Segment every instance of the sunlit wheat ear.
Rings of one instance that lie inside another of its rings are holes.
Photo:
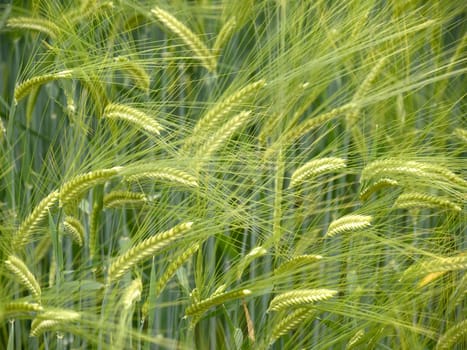
[[[363,329],[359,329],[354,335],[348,342],[345,349],[348,350],[352,349],[357,345],[359,344],[362,338],[365,334],[365,332]]]
[[[215,42],[212,49],[214,53],[219,54],[222,49],[233,34],[234,31],[237,25],[236,19],[237,18],[233,17],[226,22],[224,24],[218,34],[217,34]]]
[[[245,126],[250,119],[252,115],[251,111],[245,111],[236,115],[229,120],[202,145],[197,152],[197,156],[201,158],[207,159],[224,145],[227,140],[239,129],[243,126]]]
[[[177,169],[165,167],[151,171],[142,171],[138,173],[136,168],[136,171],[131,171],[133,174],[124,177],[125,181],[132,182],[144,181],[151,180],[163,180],[178,183],[190,187],[198,187],[198,183],[197,179],[193,176],[183,171]]]
[[[43,307],[38,303],[24,302],[10,302],[4,304],[3,310],[5,319],[10,318],[25,316],[31,316],[43,311]]]
[[[86,1],[82,1],[81,6],[74,8],[70,11],[66,13],[66,17],[71,19],[72,22],[76,22],[86,20],[90,20],[89,17],[98,15],[114,9],[115,7],[113,1],[99,1],[90,0]]]
[[[129,59],[128,57],[119,56],[114,59],[119,64],[117,67],[128,75],[135,83],[138,88],[146,92],[150,91],[149,90],[150,82],[150,78],[148,74],[144,68],[136,62]]]
[[[448,169],[437,165],[423,162],[414,161],[410,161],[394,158],[388,158],[390,159],[377,160],[369,164],[362,170],[361,177],[361,181],[366,181],[377,178],[394,175],[395,176],[399,175],[412,176],[433,180],[440,180],[464,187],[467,187],[467,181]]]
[[[236,275],[236,279],[240,279],[244,271],[250,264],[253,260],[265,255],[268,251],[266,249],[260,246],[253,248],[249,253],[242,258],[238,264]]]
[[[157,297],[162,291],[166,286],[168,282],[179,268],[199,249],[200,245],[197,243],[191,246],[180,255],[173,260],[167,268],[162,276],[158,279],[155,290],[154,295]]]
[[[65,70],[65,71],[49,74],[34,77],[23,82],[17,85],[14,92],[14,99],[16,104],[23,98],[30,93],[33,89],[38,87],[44,84],[58,79],[65,78],[72,78],[72,70]]]
[[[239,290],[222,293],[216,295],[200,301],[197,303],[193,304],[187,308],[185,312],[187,316],[195,316],[195,319],[211,308],[218,305],[234,300],[239,299],[251,294],[251,291],[247,289],[243,289]]]
[[[429,273],[417,284],[417,288],[421,288],[435,281],[448,272],[446,271],[438,271],[440,272],[435,272]]]
[[[44,218],[48,215],[49,211],[56,203],[59,197],[59,191],[53,191],[48,195],[44,198],[41,201],[21,224],[14,238],[14,242],[13,246],[16,249],[21,247],[29,242],[30,236],[34,229],[36,229]]]
[[[291,177],[290,187],[295,187],[299,185],[308,179],[316,177],[323,174],[327,172],[338,170],[346,167],[346,161],[341,158],[330,157],[326,158],[315,159],[308,162],[296,170],[294,172]]]
[[[452,211],[461,212],[462,208],[448,199],[424,193],[410,192],[412,193],[404,193],[399,196],[395,202],[393,206],[398,209],[430,208],[434,208],[452,210]]]
[[[20,259],[11,254],[5,262],[6,266],[11,273],[18,278],[18,282],[25,286],[32,295],[36,301],[40,301],[41,293],[41,289],[39,284],[34,276],[30,271],[24,262]]]
[[[323,258],[321,255],[306,255],[302,255],[296,256],[290,259],[283,263],[273,271],[275,275],[284,274],[289,274],[294,272],[294,270],[302,268],[304,266],[315,263]]]
[[[142,205],[147,202],[148,199],[144,193],[141,193],[129,191],[113,191],[104,195],[103,204],[104,208],[117,208],[129,205],[130,206],[137,206]]]
[[[137,109],[125,105],[110,103],[105,108],[103,117],[110,119],[123,120],[132,124],[141,130],[144,130],[152,134],[159,135],[162,128],[158,122],[145,113]]]
[[[349,232],[362,230],[367,228],[371,226],[372,217],[365,215],[347,215],[342,217],[331,222],[328,228],[327,232],[325,236],[327,237],[331,237],[337,234],[340,234],[345,232]]]
[[[448,329],[439,339],[436,346],[436,350],[447,350],[454,349],[455,344],[462,344],[461,342],[466,340],[467,336],[467,320],[463,320]]]
[[[18,29],[24,29],[38,31],[47,35],[54,40],[60,32],[60,29],[52,22],[48,20],[43,18],[23,17],[14,17],[16,18],[11,18],[7,21],[6,26],[7,28]]]
[[[141,300],[141,296],[143,285],[142,287],[142,282],[141,278],[136,278],[136,279],[132,281],[130,285],[126,288],[122,297],[121,302],[124,309],[126,310],[130,309],[133,305],[133,304]]]
[[[467,130],[460,128],[456,128],[454,131],[454,135],[461,140],[466,144],[467,144]]]
[[[275,311],[279,311],[292,308],[306,306],[318,301],[326,300],[334,296],[338,293],[336,290],[324,289],[307,289],[303,290],[296,290],[288,292],[283,293],[278,295],[271,300],[269,307],[268,312]]]
[[[124,274],[134,266],[149,257],[175,240],[179,238],[185,233],[190,230],[193,224],[192,222],[187,222],[176,226],[169,230],[158,234],[145,240],[131,248],[124,254],[114,260],[109,267],[107,279],[109,283],[117,282]]]
[[[353,103],[357,106],[359,102],[359,100],[367,94],[372,84],[380,72],[384,65],[387,61],[387,57],[383,57],[374,65],[370,72],[355,93],[352,99],[352,103]],[[356,107],[348,113],[346,117],[348,125],[353,125],[358,117],[360,113],[359,107]]]
[[[207,111],[207,113],[198,121],[193,130],[192,134],[186,142],[185,147],[197,142],[219,125],[223,121],[224,121],[227,114],[231,112],[233,108],[240,106],[249,98],[255,94],[266,85],[265,80],[260,80],[250,84],[237,91],[233,94],[229,96],[217,103]]]
[[[389,178],[382,178],[377,180],[361,190],[360,193],[360,199],[363,200],[367,200],[372,194],[381,189],[388,187],[394,186],[398,186],[399,184],[397,181]]]
[[[114,168],[98,170],[89,172],[75,177],[64,184],[62,186],[59,191],[60,208],[64,206],[68,203],[74,202],[80,199],[81,196],[84,192],[97,185],[105,182],[118,175],[120,170],[123,169],[120,167],[114,167]]]
[[[66,310],[64,309],[62,310],[46,311],[37,315],[37,316],[32,322],[31,327],[30,336],[38,336],[46,331],[53,330],[61,329],[65,324],[65,328],[69,323],[78,321],[81,317],[80,313],[70,310]]]
[[[179,36],[182,41],[192,50],[195,56],[209,72],[214,72],[216,69],[217,61],[213,54],[196,34],[169,13],[157,7],[151,10],[151,11],[159,21],[174,33]]]
[[[271,332],[271,339],[269,343],[271,345],[278,339],[282,336],[288,333],[293,330],[299,326],[305,321],[311,318],[316,312],[316,310],[309,308],[298,308],[282,319],[281,319],[279,323],[275,324]]]
[[[63,224],[63,228],[66,233],[70,235],[73,240],[74,241],[80,246],[84,245],[83,244],[84,238],[84,233],[85,231],[83,226],[79,220],[73,217],[69,216],[67,216],[64,221]]]

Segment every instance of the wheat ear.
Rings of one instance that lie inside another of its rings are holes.
[[[5,262],[6,267],[18,278],[20,283],[25,286],[36,300],[40,302],[41,293],[41,289],[39,284],[34,276],[23,261],[15,256],[11,254]]]
[[[177,19],[167,12],[157,7],[151,10],[158,20],[174,33],[179,36],[182,41],[192,50],[196,57],[204,66],[209,72],[215,72],[217,63],[216,59],[211,52],[196,34]]]
[[[20,226],[14,238],[14,247],[20,247],[28,243],[31,233],[40,223],[48,214],[50,209],[54,206],[58,199],[59,195],[58,191],[53,191],[43,199],[25,219]]]
[[[362,230],[371,226],[372,217],[365,215],[347,215],[342,217],[331,222],[328,228],[326,235],[327,237],[331,237],[337,234],[342,234],[340,233]]]
[[[353,348],[358,344],[359,344],[362,338],[365,334],[365,330],[361,329],[357,331],[348,342],[345,349],[348,350],[349,350]]]
[[[126,72],[128,75],[135,83],[138,88],[146,92],[150,91],[149,90],[150,82],[150,78],[148,74],[144,68],[136,62],[131,60],[126,57],[120,56],[114,58],[116,62],[120,64],[118,68]]]
[[[219,32],[217,36],[214,44],[212,50],[212,51],[218,55],[222,48],[232,35],[237,25],[236,19],[237,18],[233,17],[226,22],[224,24]]]
[[[158,234],[145,240],[131,248],[124,254],[114,260],[109,267],[108,274],[108,283],[116,282],[120,278],[135,265],[147,258],[151,256],[156,252],[178,238],[191,229],[193,222],[187,222],[176,226],[169,230]]]
[[[48,20],[43,18],[23,17],[14,17],[16,18],[11,18],[6,22],[6,27],[11,28],[25,29],[37,31],[41,32],[49,36],[50,38],[55,39],[60,31],[60,30],[56,24]]]
[[[217,103],[198,121],[193,130],[192,135],[188,141],[192,143],[194,139],[202,139],[204,135],[208,133],[222,121],[224,120],[226,115],[235,107],[241,105],[245,100],[249,98],[266,85],[266,80],[259,80],[244,87]]]
[[[249,253],[242,258],[238,264],[236,275],[237,279],[240,279],[244,271],[247,267],[253,260],[265,255],[268,251],[266,249],[260,246],[253,248]]]
[[[96,185],[103,183],[118,175],[120,170],[123,168],[119,167],[114,167],[114,168],[98,170],[79,175],[73,178],[61,186],[60,191],[59,197],[60,203],[60,207],[62,207],[66,204],[78,200],[82,193]]]
[[[225,303],[225,302],[241,298],[250,294],[251,294],[251,290],[246,289],[239,290],[233,291],[217,294],[192,305],[187,308],[185,312],[187,316],[193,316],[198,317],[212,307]]]
[[[63,325],[74,321],[78,321],[81,317],[80,313],[70,310],[56,310],[52,311],[46,311],[38,315],[32,322],[31,327],[30,336],[38,336],[44,332],[50,330],[59,328]]]
[[[381,178],[364,188],[360,191],[360,199],[363,200],[367,200],[372,194],[381,189],[392,186],[397,186],[398,184],[399,183],[395,180],[388,178]]]
[[[271,332],[271,339],[269,343],[271,345],[278,339],[282,336],[293,330],[302,324],[306,320],[311,318],[316,312],[314,309],[308,308],[299,308],[292,312],[277,323],[274,327]]]
[[[64,221],[63,224],[63,228],[65,232],[69,234],[72,238],[79,246],[83,246],[84,237],[84,233],[85,231],[83,226],[79,220],[73,217],[69,216],[67,216]]]
[[[279,311],[293,307],[305,306],[315,302],[325,300],[330,298],[334,296],[338,293],[336,290],[324,289],[306,289],[304,290],[296,290],[288,292],[283,293],[278,295],[271,300],[269,307],[268,312],[275,311]]]
[[[321,255],[310,255],[299,255],[292,258],[288,260],[275,269],[274,272],[275,275],[280,274],[290,274],[295,270],[300,268],[306,265],[315,263],[323,258]]]
[[[159,169],[147,171],[145,167],[140,170],[138,168],[132,169],[126,172],[125,180],[131,182],[135,182],[145,180],[166,180],[171,182],[175,182],[190,187],[198,187],[198,183],[197,179],[193,176],[183,171],[177,169],[165,167]]]
[[[454,135],[456,136],[466,144],[467,144],[467,130],[460,128],[456,128],[454,131]]]
[[[128,191],[113,191],[103,196],[103,206],[107,208],[116,208],[121,207],[127,205],[139,205],[143,204],[147,202],[147,198],[145,194],[136,192]]]
[[[290,187],[294,187],[299,185],[305,181],[306,179],[316,177],[327,172],[332,171],[344,168],[346,165],[346,161],[341,158],[330,157],[326,158],[315,159],[310,161],[296,170],[294,172],[291,177]]]
[[[24,314],[29,315],[32,313],[38,313],[43,311],[43,307],[39,304],[37,303],[23,302],[8,302],[10,303],[5,303],[4,306],[3,310],[5,314],[4,316],[5,318],[9,318],[18,317],[18,315],[22,315]]]
[[[141,278],[136,278],[138,279],[133,280],[129,286],[126,289],[122,297],[121,302],[125,310],[129,310],[132,307],[135,302],[140,301],[141,297],[142,289],[142,282]]]
[[[72,78],[72,70],[66,70],[61,72],[43,75],[34,77],[23,82],[17,85],[14,92],[14,99],[15,105],[24,97],[30,93],[33,89],[46,83],[55,80],[62,78]]]
[[[139,129],[144,130],[152,134],[159,135],[162,128],[158,122],[145,113],[137,109],[124,105],[120,104],[110,103],[105,108],[103,117],[110,119],[116,119],[123,120],[132,124],[139,128]]]
[[[436,346],[436,350],[446,350],[453,349],[455,344],[459,343],[463,339],[467,337],[467,320],[463,320],[448,329],[439,339]]]
[[[251,116],[251,111],[245,111],[238,114],[233,117],[228,121],[216,132],[207,140],[205,144],[201,146],[197,153],[197,156],[203,158],[207,159],[221,147],[229,137],[231,137],[238,129],[246,124],[248,120]]]
[[[424,193],[411,192],[401,194],[397,199],[394,204],[394,208],[402,209],[423,208],[443,208],[454,211],[461,212],[462,208],[448,199],[439,197]]]

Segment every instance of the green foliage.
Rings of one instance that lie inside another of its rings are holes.
[[[143,0],[91,1],[18,0],[0,7],[0,348],[179,349],[462,349],[465,338],[466,280],[466,180],[465,37],[465,6],[462,1],[203,0],[151,1]]]

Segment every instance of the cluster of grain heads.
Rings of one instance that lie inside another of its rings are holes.
[[[118,175],[122,167],[113,167],[115,168],[97,170],[76,176],[61,186],[59,193],[60,207],[64,207],[66,204],[76,202],[84,192],[97,185],[104,183],[109,180]]]
[[[111,103],[106,105],[103,116],[105,118],[115,120],[122,120],[127,122],[138,128],[138,129],[143,130],[155,135],[159,135],[162,128],[158,122],[144,112],[135,108],[120,104]]]
[[[371,226],[372,216],[365,215],[351,214],[352,215],[347,215],[337,219],[331,222],[326,233],[326,237],[330,237],[346,232],[360,231],[368,228]]]
[[[39,225],[44,218],[49,214],[49,212],[59,199],[59,191],[52,191],[51,193],[41,200],[41,201],[34,209],[24,220],[19,227],[17,232],[14,238],[13,246],[15,249],[19,249],[26,244],[29,243],[31,234]]]
[[[109,267],[107,279],[108,283],[113,283],[118,281],[125,273],[136,265],[154,254],[159,250],[165,247],[191,229],[193,224],[192,222],[186,222],[178,225],[167,231],[158,234],[152,237],[146,239],[131,248],[125,253],[114,260]]]
[[[272,329],[269,344],[272,345],[279,338],[300,326],[304,322],[311,319],[317,312],[313,308],[305,307],[300,307],[295,310],[291,312],[286,316],[281,319]]]
[[[296,187],[303,183],[305,180],[314,178],[325,173],[338,170],[346,167],[346,162],[343,158],[329,157],[327,158],[314,159],[308,162],[293,172],[291,178],[290,187]]]
[[[23,29],[37,31],[48,35],[51,39],[55,39],[60,32],[59,27],[55,23],[44,18],[24,17],[15,17],[9,19],[6,24],[6,28],[17,29]]]
[[[41,295],[41,288],[38,282],[35,277],[23,261],[14,255],[10,255],[6,261],[5,260],[5,265],[10,272],[16,277],[19,283],[20,283],[30,292],[34,299],[40,303]]]
[[[404,193],[399,196],[395,202],[393,206],[398,209],[430,208],[450,210],[456,212],[461,212],[461,207],[449,199],[440,197],[425,193],[412,192],[408,193]]]
[[[41,313],[37,314],[36,318],[32,321],[31,326],[30,336],[36,337],[47,331],[54,330],[70,329],[72,323],[80,320],[81,314],[73,310],[61,309],[55,310],[48,310]]]
[[[15,89],[14,95],[15,105],[23,98],[36,88],[44,84],[58,79],[67,78],[72,78],[72,70],[65,70],[60,72],[42,75],[31,78],[17,85]]]
[[[335,296],[339,292],[335,290],[325,289],[305,289],[301,290],[295,290],[287,292],[282,293],[274,297],[271,301],[267,312],[286,310],[291,308],[308,306],[318,301],[326,300]]]
[[[198,59],[209,72],[215,72],[217,64],[216,58],[208,48],[196,34],[172,15],[158,7],[151,10],[151,11],[162,24],[178,36],[193,52],[195,58]]]

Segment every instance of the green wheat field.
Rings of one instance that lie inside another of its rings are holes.
[[[467,350],[467,83],[467,4],[461,0],[80,0],[0,0],[0,348],[8,350],[89,349],[223,349],[232,350],[301,349]]]

